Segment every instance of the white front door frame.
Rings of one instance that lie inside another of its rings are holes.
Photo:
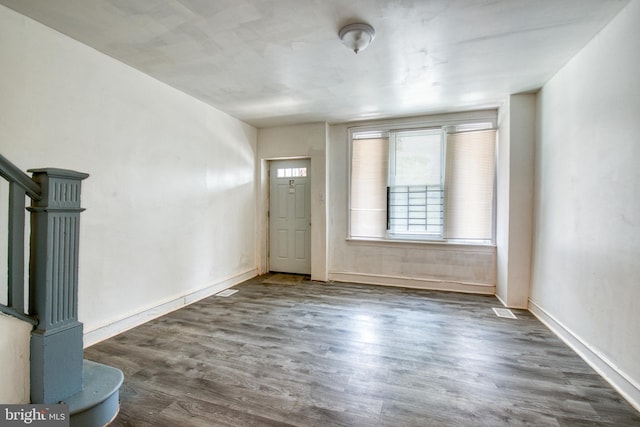
[[[269,260],[269,220],[268,216],[269,208],[269,167],[271,161],[280,160],[309,159],[311,167],[311,215],[313,219],[311,229],[311,280],[327,282],[328,278],[327,258],[326,249],[328,245],[326,229],[326,176],[324,172],[324,162],[309,156],[292,156],[290,157],[275,157],[263,158],[259,160],[259,174],[260,190],[258,194],[259,213],[257,218],[258,238],[257,247],[258,274],[265,274],[270,271]]]

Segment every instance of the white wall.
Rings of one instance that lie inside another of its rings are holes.
[[[539,97],[537,133],[534,254],[530,308],[571,344],[640,409],[640,166],[640,25],[640,1],[632,1],[610,24],[544,86]]]
[[[516,308],[527,308],[530,282],[533,217],[535,126],[537,94],[512,94],[500,110],[498,144],[496,241],[497,245],[497,296],[506,306]]]
[[[29,374],[30,366],[29,362],[30,334],[32,327],[30,324],[0,313],[0,377],[2,381],[0,388],[0,404],[24,404],[30,402],[30,378]]]
[[[499,110],[497,139],[496,190],[496,236],[497,256],[496,277],[497,281],[496,286],[496,296],[506,305],[508,286],[509,235],[509,222],[510,166],[510,96]]]
[[[258,157],[261,161],[261,193],[259,213],[259,239],[261,246],[260,272],[267,272],[268,237],[267,214],[268,201],[266,200],[268,183],[268,160],[283,158],[310,158],[311,164],[311,212],[312,216],[311,239],[311,276],[312,280],[327,281],[327,172],[327,165],[326,161],[328,125],[324,123],[313,123],[300,125],[266,128],[258,130]]]
[[[130,326],[241,281],[256,274],[256,229],[255,220],[257,189],[255,174],[256,129],[65,36],[0,6],[0,151],[22,169],[47,166],[74,169],[91,175],[83,184],[82,204],[87,210],[81,215],[79,294],[79,316],[85,327],[85,345]]]
[[[349,157],[348,128],[352,125],[340,124],[330,126],[329,179],[329,194],[329,278],[333,280],[423,288],[494,294],[496,279],[496,249],[492,246],[459,245],[428,243],[371,242],[348,240],[348,181]],[[408,123],[423,120],[434,120],[434,116],[401,120]],[[376,122],[357,123],[357,126],[376,124]]]

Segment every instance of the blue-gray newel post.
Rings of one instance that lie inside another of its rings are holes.
[[[45,168],[28,170],[33,174],[33,180],[41,186],[42,198],[33,202],[28,209],[31,213],[30,304],[38,320],[37,326],[31,337],[31,403],[56,403],[81,391],[83,387],[83,325],[78,320],[78,255],[80,214],[83,210],[80,206],[81,183],[89,174],[61,169]]]

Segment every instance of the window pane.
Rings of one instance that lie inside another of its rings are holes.
[[[391,213],[389,228],[389,234],[397,234],[422,236],[441,237],[442,228],[442,191],[441,187],[442,179],[442,131],[438,129],[421,129],[423,130],[401,131],[391,133],[390,172],[389,180],[390,190],[389,208]]]
[[[443,205],[442,198],[442,190],[440,186],[392,186],[389,190],[389,210],[390,214],[389,231],[392,235],[397,234],[421,236],[440,237],[442,232]]]
[[[277,171],[277,177],[279,178],[290,177],[306,177],[307,175],[307,169],[308,168],[305,167],[301,168],[278,168]]]
[[[441,168],[442,161],[441,156],[442,134],[440,130],[422,130],[418,131],[409,131],[397,132],[393,134],[394,149],[392,170],[391,185],[440,185],[442,181]]]

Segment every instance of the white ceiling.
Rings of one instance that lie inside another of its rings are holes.
[[[499,105],[507,94],[538,89],[627,4],[629,0],[54,0],[0,0],[5,5],[257,127],[318,121],[339,122],[376,118],[405,116]],[[369,48],[356,55],[340,44],[337,34],[341,26],[354,22],[367,22],[376,28],[376,38]]]

